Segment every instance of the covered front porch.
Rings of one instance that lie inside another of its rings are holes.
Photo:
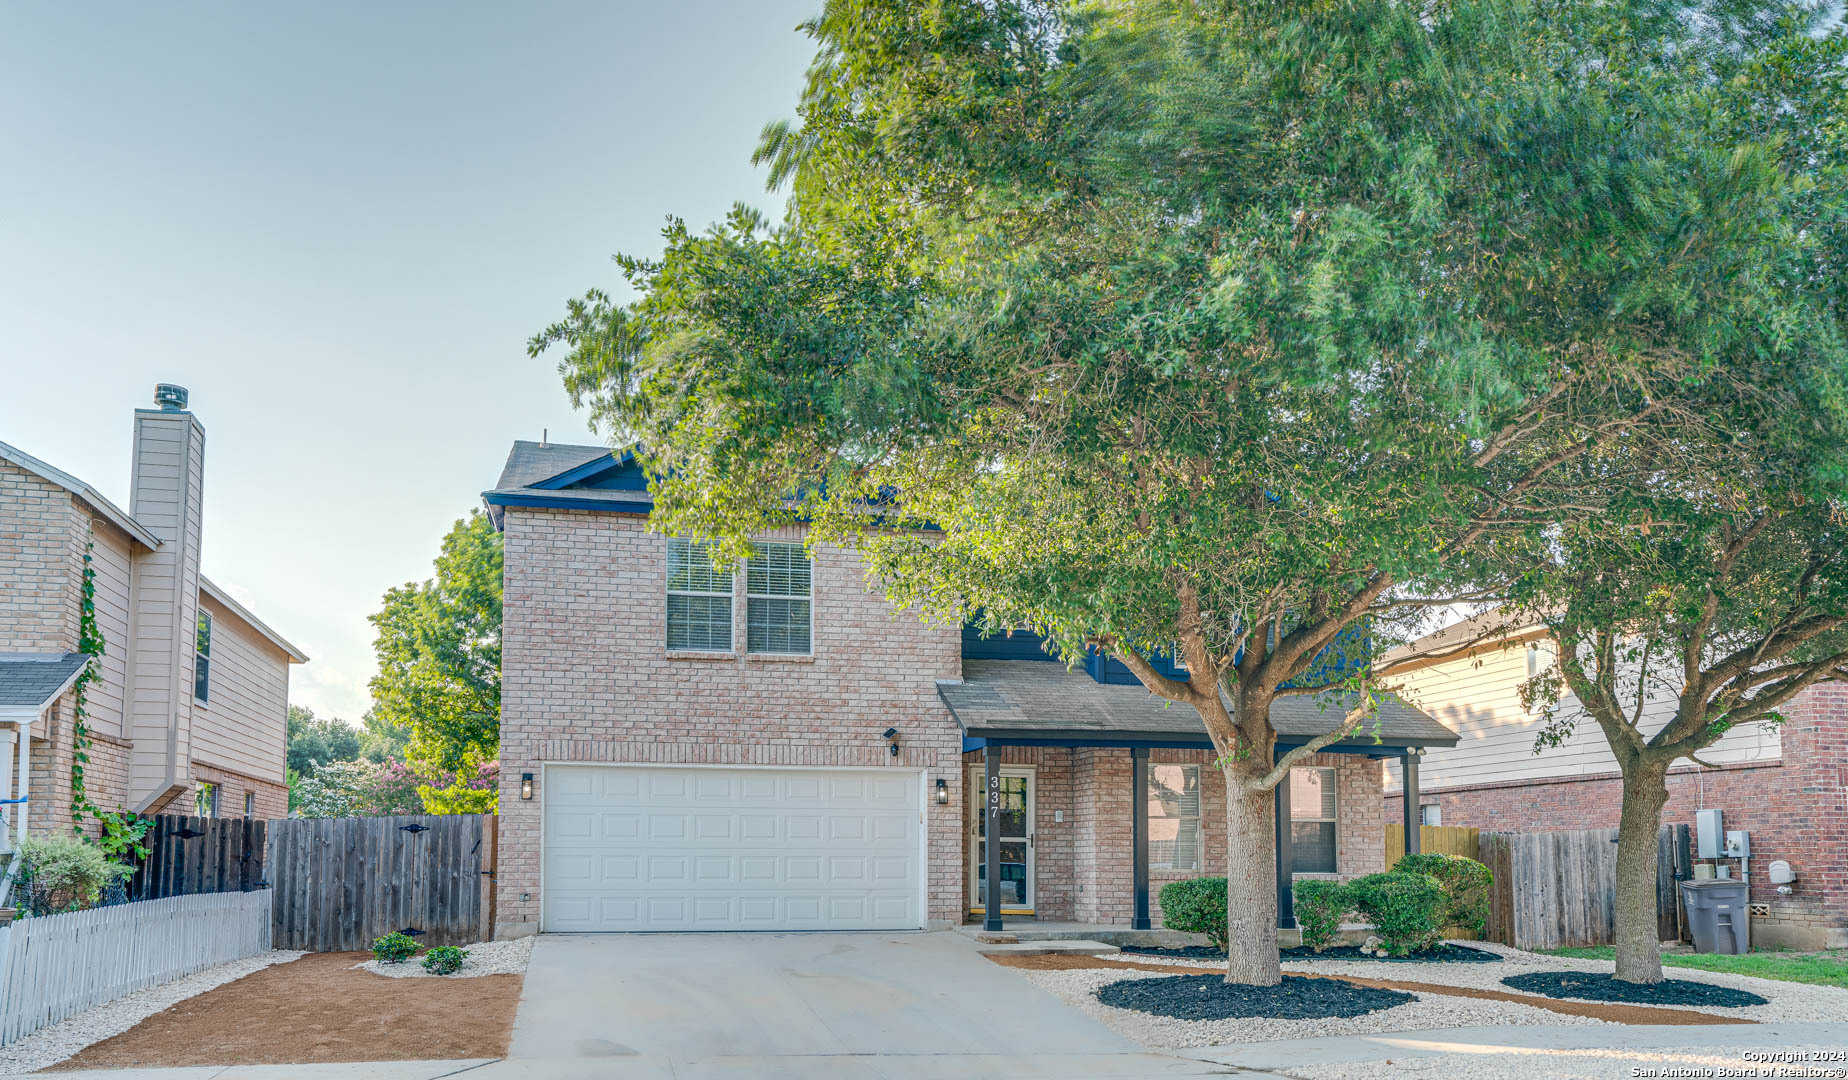
[[[1197,713],[1156,699],[1139,686],[1104,684],[1054,663],[970,660],[962,683],[941,683],[940,694],[962,726],[967,791],[981,793],[965,807],[966,913],[988,935],[1012,930],[1023,940],[1058,936],[1106,941],[1125,935],[1159,934],[1159,888],[1170,881],[1225,874],[1224,779]],[[1280,930],[1293,928],[1292,880],[1297,876],[1351,877],[1384,869],[1382,759],[1399,758],[1415,783],[1418,755],[1426,744],[1454,744],[1455,736],[1427,716],[1397,701],[1385,703],[1379,726],[1307,757],[1274,794]],[[1282,754],[1327,730],[1340,704],[1294,696],[1274,714]],[[989,881],[1000,882],[998,905],[988,904]]]

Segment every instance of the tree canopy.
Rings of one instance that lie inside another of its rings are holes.
[[[855,544],[891,597],[935,617],[1045,632],[1069,658],[1098,647],[1119,655],[1155,694],[1196,707],[1227,768],[1233,873],[1231,978],[1276,982],[1267,792],[1293,760],[1366,724],[1368,696],[1340,699],[1325,737],[1277,757],[1268,708],[1277,695],[1317,689],[1301,677],[1336,636],[1365,624],[1378,640],[1403,611],[1498,592],[1474,552],[1588,516],[1572,469],[1667,450],[1719,402],[1770,446],[1814,438],[1806,424],[1843,396],[1834,221],[1841,201],[1783,126],[1760,113],[1792,92],[1768,45],[1808,33],[1781,5],[1734,4],[1709,19],[1647,0],[1588,6],[1519,0],[1040,3],[1015,0],[831,0],[807,27],[820,47],[793,122],[768,126],[757,156],[792,196],[781,223],[742,209],[703,234],[670,222],[661,258],[618,258],[639,299],[624,306],[592,291],[531,345],[562,348],[566,388],[617,441],[633,445],[652,475],[655,528],[719,539],[736,555],[755,531],[803,518],[813,540]],[[1178,641],[1188,678],[1167,679],[1140,658]],[[1805,460],[1812,480],[1841,475],[1840,450]]]

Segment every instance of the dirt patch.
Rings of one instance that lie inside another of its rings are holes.
[[[1702,1013],[1681,1009],[1656,1008],[1644,1006],[1562,1001],[1536,996],[1439,984],[1333,975],[1303,975],[1307,978],[1337,979],[1358,986],[1519,1003],[1565,1015],[1591,1017],[1616,1023],[1694,1026],[1706,1024],[1748,1024],[1753,1022],[1737,1017]],[[1161,965],[1070,954],[1066,955],[990,956],[989,960],[1005,966],[1044,970],[1068,970],[1086,968],[1131,969],[1168,974],[1224,974],[1223,969]]]
[[[364,953],[321,953],[265,969],[172,1006],[120,1034],[89,1047],[46,1071],[135,1067],[497,1058],[506,1053],[523,978],[517,974],[462,979],[390,979],[353,967],[370,956]]]

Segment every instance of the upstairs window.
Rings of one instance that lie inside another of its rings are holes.
[[[668,543],[667,580],[667,649],[671,651],[707,651],[728,652],[733,649],[732,609],[733,585],[731,575],[715,565],[712,547],[681,538],[671,538]]]
[[[1337,872],[1336,821],[1336,770],[1331,767],[1300,767],[1290,771],[1291,860],[1293,873],[1311,873],[1332,874]]]
[[[195,673],[194,694],[197,701],[203,703],[208,700],[210,685],[210,661],[212,630],[213,625],[211,615],[202,609],[198,613],[195,648]]]
[[[1147,814],[1148,818],[1148,855],[1150,869],[1200,870],[1200,783],[1198,766],[1151,764],[1148,768]]]
[[[763,654],[809,654],[812,646],[811,563],[800,544],[757,543],[746,568],[747,588],[747,632],[749,652]]]

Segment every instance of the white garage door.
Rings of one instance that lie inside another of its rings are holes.
[[[543,929],[550,932],[631,931],[917,929],[923,925],[923,785],[918,771],[892,768],[820,770],[619,766],[549,766],[544,773]]]

